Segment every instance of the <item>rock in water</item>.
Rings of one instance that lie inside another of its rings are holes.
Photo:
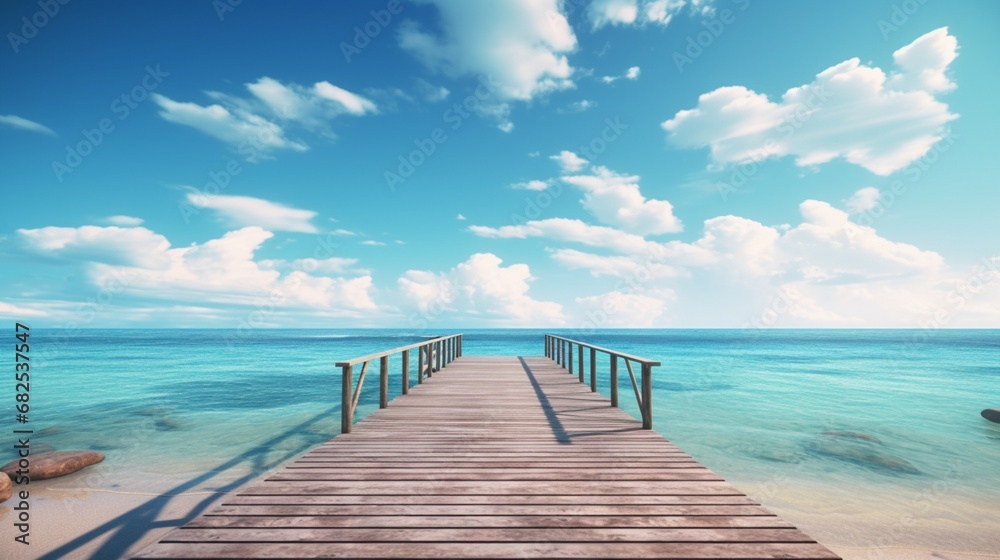
[[[835,430],[831,430],[827,431],[823,431],[821,435],[836,437],[850,438],[875,443],[881,443],[881,440],[876,436],[865,433],[853,431]]]
[[[0,503],[4,502],[12,496],[13,490],[13,485],[11,480],[6,473],[0,473]]]
[[[828,440],[826,441],[813,442],[806,446],[809,451],[821,455],[871,468],[882,469],[898,473],[913,474],[922,474],[917,469],[904,459],[892,456],[867,446],[867,444],[850,444]]]
[[[981,413],[982,417],[992,422],[996,423],[1000,423],[1000,409],[984,409]]]
[[[67,451],[63,452],[52,452],[29,455],[31,480],[42,480],[64,476],[82,469],[90,465],[103,461],[105,457],[102,453],[94,451]],[[13,477],[18,469],[18,458],[0,467],[0,471],[9,476]]]

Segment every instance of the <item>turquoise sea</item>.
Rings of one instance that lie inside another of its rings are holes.
[[[562,335],[663,362],[654,371],[654,428],[712,469],[824,543],[855,549],[890,547],[994,553],[1000,548],[1000,426],[980,418],[982,408],[1000,408],[1000,330],[608,330],[591,332],[551,331]],[[31,330],[31,428],[36,430],[31,442],[59,449],[98,449],[107,455],[105,462],[70,477],[36,484],[46,504],[111,496],[212,495],[249,480],[339,433],[340,374],[334,362],[452,332],[418,332],[410,330]],[[543,330],[463,330],[466,355],[543,355]],[[377,376],[366,382],[359,417],[377,407]],[[391,364],[390,396],[399,394],[399,356]],[[622,406],[637,415],[626,377],[622,377]],[[18,428],[12,413],[0,416],[0,434]],[[606,360],[600,377],[602,393],[607,394]],[[3,461],[14,458],[10,446],[4,444]]]

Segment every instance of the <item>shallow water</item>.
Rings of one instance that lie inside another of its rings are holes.
[[[819,538],[850,546],[914,545],[984,552],[1000,549],[995,527],[1000,526],[1000,428],[980,418],[980,409],[1000,407],[1000,331],[810,330],[637,330],[575,333],[571,337],[663,362],[654,371],[654,427],[710,468]],[[30,427],[37,431],[31,442],[61,449],[96,449],[105,452],[108,460],[77,475],[45,483],[53,500],[82,488],[129,493],[175,493],[228,489],[339,433],[340,378],[334,362],[421,340],[426,333],[403,330],[260,330],[243,333],[221,330],[91,330],[70,332],[33,329]],[[464,333],[465,354],[543,354],[543,330],[474,330]],[[378,386],[373,375],[365,385],[359,417],[376,407]],[[622,407],[637,414],[626,373],[620,369]],[[399,357],[392,357],[390,395],[399,394]],[[607,360],[599,360],[599,389],[607,395]],[[0,429],[9,434],[15,426],[12,413],[0,419]]]

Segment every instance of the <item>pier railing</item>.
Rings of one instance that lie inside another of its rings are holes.
[[[342,433],[350,433],[353,419],[367,371],[372,361],[379,360],[380,378],[380,408],[386,408],[388,404],[388,379],[391,355],[401,353],[402,393],[407,395],[409,388],[410,350],[418,348],[417,376],[418,384],[433,373],[445,367],[456,358],[462,355],[462,334],[447,335],[342,362],[337,362],[336,366],[342,369]],[[353,369],[357,364],[361,364],[357,385],[353,387]]]
[[[610,390],[611,406],[619,407],[618,374],[618,358],[624,361],[642,418],[643,429],[652,429],[652,367],[661,365],[659,361],[651,360],[555,335],[545,335],[545,356],[566,368],[570,374],[574,373],[574,347],[576,348],[578,377],[581,383],[585,383],[585,349],[589,350],[589,380],[591,391],[597,392],[597,352],[610,355]],[[633,361],[641,367],[641,381],[637,382],[632,365]]]

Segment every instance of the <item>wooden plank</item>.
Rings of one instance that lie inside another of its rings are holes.
[[[312,558],[365,558],[420,559],[450,558],[489,559],[521,558],[666,559],[742,559],[746,560],[767,559],[838,560],[837,556],[823,546],[812,543],[639,543],[626,547],[619,543],[555,543],[545,542],[499,543],[340,543],[334,546],[311,543],[286,542],[282,543],[196,543],[156,544],[140,552],[135,558],[146,559],[213,558],[264,558],[287,559]]]
[[[221,499],[216,506],[139,553],[135,558],[498,558],[521,557],[584,558],[837,558],[834,554],[721,479],[677,447],[592,391],[595,365],[590,384],[578,383],[584,376],[583,346],[575,348],[551,338],[550,354],[560,357],[565,369],[549,358],[463,357],[458,339],[417,346],[418,384],[332,440],[313,449],[267,476]],[[646,370],[636,392],[649,402]],[[380,371],[388,371],[388,359],[380,361]],[[380,376],[380,401],[385,399]]]
[[[209,528],[214,527],[241,527],[246,528],[291,527],[333,528],[342,527],[369,528],[382,528],[427,527],[431,528],[516,527],[523,528],[592,527],[615,528],[641,527],[708,528],[740,527],[747,528],[791,528],[792,525],[775,516],[738,516],[723,514],[718,515],[688,516],[684,515],[666,516],[643,515],[639,516],[550,516],[540,515],[522,516],[500,515],[478,516],[432,515],[414,516],[398,515],[352,516],[346,515],[318,516],[256,515],[249,516],[207,515],[195,519],[187,527]]]

